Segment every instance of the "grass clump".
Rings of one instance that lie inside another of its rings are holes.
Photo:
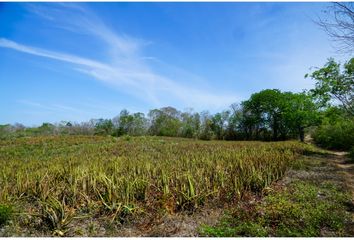
[[[8,221],[9,220],[10,220],[12,214],[12,210],[11,206],[5,205],[0,204],[0,226],[5,225]]]
[[[228,226],[229,222],[226,221],[222,224],[226,224],[223,226],[214,227],[208,226],[204,226],[201,231],[201,232],[203,236],[220,237],[233,237],[237,236],[254,237],[264,237],[268,236],[268,231],[262,226],[256,223],[250,222],[243,222],[245,223],[240,222],[238,225],[232,226],[233,225]]]
[[[350,149],[349,154],[350,162],[354,163],[354,146]]]

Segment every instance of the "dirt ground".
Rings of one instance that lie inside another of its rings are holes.
[[[287,173],[283,179],[279,181],[276,185],[283,187],[286,187],[291,181],[301,180],[314,182],[318,184],[322,184],[324,182],[329,182],[333,183],[338,186],[340,186],[343,190],[351,195],[351,202],[345,203],[346,210],[351,216],[351,220],[346,225],[345,231],[345,235],[350,236],[354,236],[354,163],[350,161],[347,155],[347,152],[331,151],[326,151],[328,154],[307,156],[306,155],[305,160],[307,162],[308,168],[304,170],[291,170]],[[331,237],[331,233],[325,233],[322,235]]]
[[[354,163],[350,163],[349,159],[345,157],[346,152],[332,152],[334,156],[333,158],[333,162],[338,169],[339,169],[339,173],[343,174],[344,179],[344,183],[345,183],[347,187],[350,191],[352,195],[352,199],[354,202]]]
[[[350,225],[348,230],[352,237],[353,235],[354,237],[354,163],[350,163],[349,159],[345,157],[346,152],[333,152],[334,156],[333,161],[334,164],[338,170],[339,171],[337,172],[343,176],[344,183],[346,187],[350,192],[352,201],[350,205],[348,204],[347,208],[348,210],[351,214],[352,223]]]

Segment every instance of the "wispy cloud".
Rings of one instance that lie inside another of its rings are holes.
[[[24,99],[22,99],[17,101],[18,103],[23,104],[32,108],[34,108],[46,111],[54,112],[63,111],[67,112],[68,111],[79,113],[85,112],[83,110],[69,106],[64,105],[60,104],[44,104],[37,102],[32,101]]]
[[[178,76],[172,78],[155,72],[149,63],[153,57],[143,55],[142,50],[150,42],[143,40],[134,38],[130,36],[122,34],[118,34],[111,29],[89,9],[83,5],[63,3],[57,4],[51,3],[49,6],[45,4],[28,4],[28,10],[33,13],[47,20],[52,21],[53,25],[73,32],[87,34],[103,42],[106,48],[104,51],[106,57],[104,62],[90,59],[76,55],[43,49],[25,45],[1,37],[0,42],[0,47],[10,48],[25,53],[57,60],[73,64],[74,69],[129,94],[157,107],[168,104],[173,99],[178,102],[183,106],[194,106],[198,108],[218,109],[226,107],[235,101],[240,100],[233,95],[228,95],[224,93],[218,94],[209,90],[203,89],[203,86],[197,86],[182,84]]]
[[[28,106],[44,110],[46,110],[52,111],[57,110],[52,107],[49,107],[45,105],[41,104],[40,103],[27,100],[18,100],[17,102]]]
[[[85,66],[93,68],[107,69],[110,68],[101,63],[83,58],[67,54],[60,53],[52,51],[48,51],[43,49],[31,47],[17,43],[8,39],[0,38],[0,46],[7,48],[9,48],[26,53],[44,57],[50,58],[67,62]]]
[[[48,118],[52,118],[56,122],[59,118],[63,120],[86,121],[90,119],[101,118],[110,118],[115,116],[125,107],[105,102],[90,101],[71,103],[70,106],[66,104],[60,103],[44,103],[36,101],[25,99],[20,99],[16,101],[16,102],[22,105],[21,109],[21,113],[23,113],[27,116],[31,115],[32,116],[43,116],[42,122],[43,120],[48,121]],[[140,110],[137,109],[129,109],[136,112]]]

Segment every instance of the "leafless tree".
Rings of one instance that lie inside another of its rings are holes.
[[[324,11],[325,15],[324,17],[320,17],[316,22],[331,38],[335,42],[337,43],[338,52],[345,53],[354,54],[354,2],[334,2]]]

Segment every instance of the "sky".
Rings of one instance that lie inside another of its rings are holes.
[[[172,106],[180,110],[191,108],[197,111],[208,110],[212,113],[226,109],[233,103],[238,103],[249,98],[251,94],[267,88],[298,92],[315,86],[313,80],[303,77],[316,67],[323,66],[329,57],[341,58],[336,53],[328,37],[314,22],[329,3],[273,3],[269,2],[257,3],[181,3],[156,2],[152,3],[122,2],[95,3],[0,3],[0,124],[19,123],[32,126],[47,122],[57,123],[63,120],[76,122],[87,121],[93,118],[114,118],[122,109],[146,113],[151,109]]]

